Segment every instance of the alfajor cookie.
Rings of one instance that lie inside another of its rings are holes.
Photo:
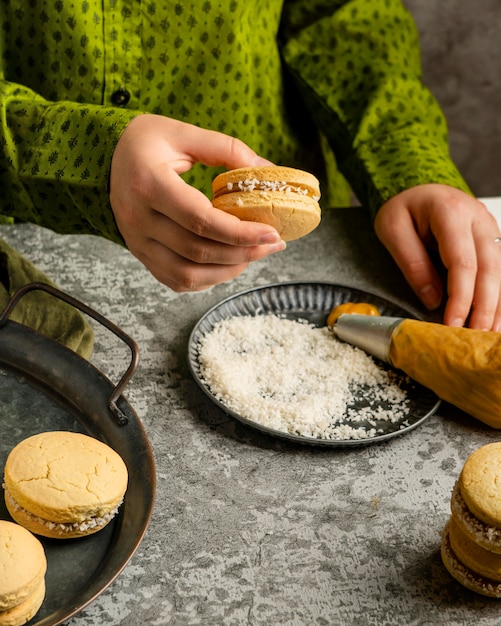
[[[442,561],[451,575],[466,588],[485,596],[496,598],[501,598],[501,555],[482,548],[471,539],[455,521],[452,517],[446,526],[442,537],[441,550]]]
[[[127,488],[128,474],[126,466],[120,455],[103,442],[84,434],[62,431],[53,431],[38,434],[23,440],[12,449],[7,458],[4,473],[5,500],[8,511],[14,520],[35,534],[53,538],[76,538],[94,533],[105,527],[115,516],[123,500]]]
[[[471,539],[483,547],[493,552],[501,553],[501,442],[497,442],[480,447],[474,451],[466,461],[451,496],[451,509],[452,515],[457,523]]]
[[[285,242],[297,239],[313,231],[320,224],[321,210],[319,205],[320,189],[318,178],[307,172],[292,168],[272,165],[268,166],[243,168],[231,170],[218,175],[212,182],[213,198],[213,205],[217,208],[234,215],[242,220],[266,223],[274,227]]]
[[[442,560],[449,573],[465,587],[480,594],[495,598],[501,598],[501,441],[478,448],[468,457],[453,488],[450,502],[451,516],[442,535],[441,552]]]
[[[39,611],[45,596],[45,578],[47,563],[43,546],[37,538],[26,529],[19,525],[9,521],[0,520],[0,626],[19,626],[29,621]]]

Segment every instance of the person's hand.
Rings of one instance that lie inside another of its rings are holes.
[[[268,225],[243,221],[215,208],[204,194],[184,182],[180,176],[198,162],[211,166],[224,166],[228,169],[269,164],[238,139],[161,116],[145,114],[133,119],[118,141],[112,160],[110,178],[110,201],[118,228],[128,248],[150,271],[158,280],[176,291],[194,291],[201,290],[236,277],[252,262],[285,248],[276,230]]]
[[[501,232],[495,219],[481,202],[463,192],[444,185],[434,184],[425,184],[407,190],[395,196],[382,205],[375,218],[375,229],[378,236],[390,253],[417,295],[428,309],[438,308],[443,296],[443,288],[438,271],[433,265],[429,252],[433,249],[438,250],[441,260],[447,271],[447,299],[444,314],[444,323],[451,326],[464,326],[469,315],[468,326],[477,329],[501,331],[501,243],[495,241]]]

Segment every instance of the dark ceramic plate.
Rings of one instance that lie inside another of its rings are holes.
[[[103,441],[116,450],[125,461],[129,474],[128,489],[118,514],[110,524],[98,533],[82,538],[70,540],[53,540],[41,538],[47,556],[46,594],[43,606],[29,624],[39,626],[52,626],[65,622],[89,604],[111,584],[124,568],[140,544],[150,520],[155,492],[155,471],[153,455],[142,424],[127,401],[121,395],[117,403],[124,423],[120,424],[109,409],[109,399],[115,387],[105,376],[89,363],[65,347],[21,325],[8,321],[0,329],[0,463],[2,472],[9,451],[21,440],[35,433],[51,430],[67,430],[85,433]],[[0,500],[0,519],[11,519],[6,509],[2,493]]]
[[[215,396],[203,378],[199,361],[199,347],[201,339],[212,330],[217,322],[236,316],[252,316],[268,314],[277,314],[294,320],[304,319],[318,326],[324,326],[328,315],[332,308],[344,302],[367,302],[377,306],[381,315],[399,317],[416,317],[412,313],[393,303],[377,295],[342,285],[327,283],[292,282],[251,289],[227,298],[206,312],[193,328],[189,342],[189,364],[193,375],[197,383],[213,402],[228,414],[242,422],[273,436],[283,438],[297,442],[325,446],[359,446],[383,441],[408,432],[421,424],[437,410],[440,402],[434,393],[414,382],[403,383],[402,388],[406,391],[408,402],[408,410],[401,420],[391,423],[381,420],[377,425],[378,435],[362,439],[325,439],[296,435],[269,428],[233,411]],[[369,426],[361,421],[360,426]]]

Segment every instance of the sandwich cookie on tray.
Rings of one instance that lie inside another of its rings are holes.
[[[128,480],[127,467],[119,454],[106,444],[92,437],[80,433],[61,431],[51,431],[34,435],[18,443],[8,455],[4,471],[4,493],[7,509],[14,520],[35,534],[47,537],[61,539],[74,538],[89,535],[103,529],[116,515],[126,492]]]
[[[44,549],[40,541],[26,529],[19,525],[10,521],[0,520],[0,626],[20,626],[30,620],[39,610],[45,597],[45,578],[47,563]]]

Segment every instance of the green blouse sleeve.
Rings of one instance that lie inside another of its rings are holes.
[[[138,112],[122,109],[70,102],[51,103],[25,87],[0,79],[0,118],[1,122],[0,183],[1,190],[0,213],[25,221],[37,223],[62,233],[82,233],[99,234],[119,243],[123,243],[115,223],[108,196],[108,181],[111,159],[118,139],[129,122]]]
[[[330,0],[292,0],[286,3],[281,37],[283,58],[294,78],[317,125],[328,141],[335,155],[339,168],[351,185],[360,202],[368,207],[373,215],[383,202],[403,190],[423,183],[443,183],[469,192],[468,187],[450,157],[446,123],[440,107],[422,81],[418,34],[412,17],[399,0],[354,0],[334,2]]]

